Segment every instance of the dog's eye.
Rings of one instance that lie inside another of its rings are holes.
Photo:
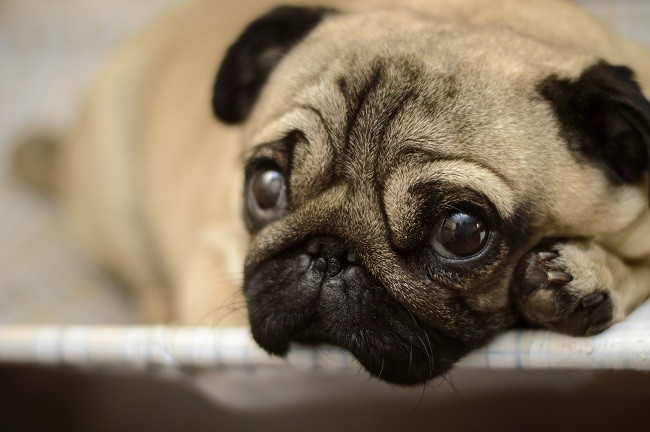
[[[278,169],[264,169],[254,173],[250,179],[247,194],[247,205],[252,216],[260,223],[267,223],[283,215],[287,205],[285,180],[283,175]]]
[[[488,232],[485,223],[480,219],[473,215],[459,211],[455,211],[448,214],[438,220],[434,228],[431,240],[431,245],[437,253],[447,258],[465,258],[476,254],[481,251],[486,242]]]

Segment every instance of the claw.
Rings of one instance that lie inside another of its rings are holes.
[[[569,274],[564,272],[558,271],[549,271],[545,274],[547,274],[547,278],[550,283],[557,284],[565,284],[573,280],[572,276]]]
[[[602,293],[594,293],[583,297],[580,301],[581,305],[585,308],[589,308],[597,305],[601,303],[605,300],[605,295]]]
[[[540,264],[541,263],[547,263],[553,260],[559,256],[558,252],[552,251],[540,251],[542,252],[538,252],[538,256]]]

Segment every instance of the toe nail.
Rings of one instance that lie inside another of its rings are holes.
[[[548,271],[547,274],[547,278],[550,283],[559,284],[564,284],[569,282],[573,280],[572,276],[567,273],[558,271]]]
[[[539,261],[539,262],[544,263],[549,262],[558,257],[560,255],[556,252],[552,251],[542,251],[538,253]]]
[[[603,302],[606,296],[602,293],[593,293],[595,294],[591,294],[584,297],[580,300],[581,305],[585,308],[588,308],[599,304]]]

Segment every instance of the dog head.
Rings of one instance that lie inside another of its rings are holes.
[[[244,287],[254,339],[269,352],[283,355],[291,342],[336,344],[348,350],[373,374],[388,381],[405,384],[423,382],[445,371],[459,358],[514,322],[517,315],[510,297],[510,278],[521,256],[545,237],[606,235],[628,226],[647,204],[648,104],[627,68],[612,66],[591,57],[565,53],[503,29],[466,29],[407,10],[344,13],[328,9],[279,7],[250,24],[228,51],[216,79],[213,106],[217,117],[227,123],[244,123],[246,142],[245,220],[252,237],[245,265]]]

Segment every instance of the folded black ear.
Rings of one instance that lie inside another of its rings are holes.
[[[648,170],[650,145],[650,103],[644,96],[634,77],[633,70],[623,66],[614,66],[602,61],[585,70],[578,79],[572,80],[551,76],[541,82],[538,89],[542,96],[551,102],[560,125],[562,134],[571,149],[580,156],[585,156],[603,166],[614,181],[621,183],[636,183],[644,179],[644,172]]]
[[[236,123],[245,120],[249,114],[261,90],[272,70],[289,50],[310,32],[322,19],[324,15],[334,11],[324,8],[287,6],[279,6],[249,24],[235,42],[228,50],[222,63],[214,85],[212,103],[214,114],[225,123]]]

